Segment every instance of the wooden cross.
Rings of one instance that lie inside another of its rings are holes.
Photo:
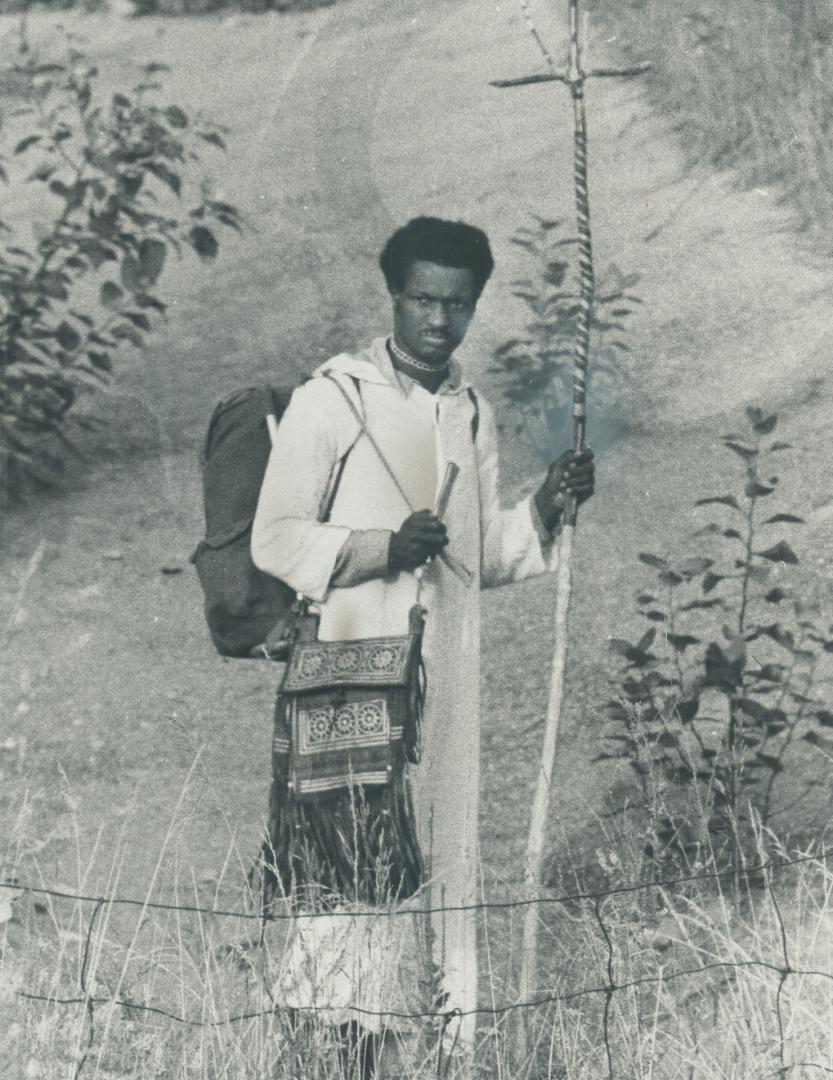
[[[568,0],[570,39],[568,67],[559,71],[530,18],[526,0],[520,1],[531,32],[551,68],[548,72],[510,79],[495,80],[491,85],[506,88],[560,81],[569,86],[574,106],[574,169],[579,258],[580,292],[576,334],[573,388],[573,449],[579,451],[585,447],[587,371],[595,289],[588,191],[587,127],[583,85],[589,78],[634,76],[648,71],[650,64],[642,63],[626,68],[585,68],[586,46],[580,33],[579,0]],[[519,998],[518,1051],[522,1059],[527,1059],[529,1044],[528,1019],[529,1011],[522,1003],[532,1001],[537,989],[537,949],[539,918],[537,900],[540,894],[547,812],[549,806],[566,665],[568,618],[572,582],[571,561],[577,506],[571,500],[562,516],[555,604],[555,644],[541,764],[533,800],[525,865],[525,886],[527,905],[524,922]]]

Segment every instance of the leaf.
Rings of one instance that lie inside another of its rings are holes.
[[[787,513],[778,513],[764,520],[763,524],[779,523],[789,523],[804,524],[805,520],[799,516]]]
[[[141,241],[139,249],[139,260],[142,276],[146,284],[152,285],[157,281],[164,267],[167,251],[167,246],[162,240],[147,238]]]
[[[705,685],[717,687],[728,692],[732,692],[740,680],[744,659],[742,652],[739,656],[733,656],[721,649],[718,644],[712,641],[707,648],[704,660],[705,664]]]
[[[772,444],[769,448],[770,452],[774,452],[781,451],[794,448],[793,444],[786,442],[777,442]]]
[[[655,569],[664,570],[668,568],[668,564],[666,560],[652,554],[643,552],[638,555],[639,560],[645,564]]]
[[[745,460],[750,460],[754,458],[758,455],[758,451],[754,449],[728,438],[724,438],[723,441],[725,446],[740,456]]]
[[[718,596],[708,600],[702,599],[696,599],[685,604],[679,608],[680,613],[694,610],[708,610],[717,607],[722,607],[724,603]]]
[[[112,359],[108,353],[91,350],[88,350],[87,355],[92,365],[97,369],[109,373],[112,369]]]
[[[827,738],[814,731],[809,731],[802,736],[802,739],[811,745],[829,754],[833,754],[833,740]]]
[[[75,351],[79,346],[81,342],[81,338],[77,331],[67,321],[62,321],[55,330],[54,336],[61,348],[69,352]]]
[[[796,564],[800,561],[797,556],[786,542],[782,541],[772,547],[763,551],[755,552],[756,555],[774,562],[781,562],[789,564]]]
[[[793,650],[795,646],[795,641],[793,633],[781,623],[777,623],[764,627],[760,628],[761,633],[767,636],[787,650]]]
[[[134,302],[141,308],[150,308],[155,310],[162,314],[166,312],[167,308],[165,304],[156,297],[145,293],[134,295]]]
[[[746,412],[755,432],[764,435],[769,434],[775,429],[777,422],[777,414],[765,415],[761,409],[754,406],[748,406]]]
[[[682,652],[691,645],[699,644],[701,639],[685,634],[667,634],[667,640],[676,651]]]
[[[779,603],[790,595],[784,590],[778,587],[777,586],[764,595],[764,600],[769,603]]]
[[[218,250],[218,245],[216,239],[211,231],[203,226],[195,226],[189,234],[189,239],[192,246],[202,261],[211,261],[216,257]]]
[[[118,285],[111,281],[107,281],[102,284],[100,292],[100,301],[103,306],[112,309],[117,307],[124,295],[123,291]]]
[[[642,667],[651,662],[654,658],[649,654],[645,652],[626,640],[622,639],[611,639],[608,646],[623,656],[629,663],[638,667]]]
[[[185,129],[188,125],[188,118],[185,112],[177,106],[171,105],[165,111],[165,116],[171,127],[178,129]]]
[[[146,315],[140,312],[130,311],[126,311],[123,315],[142,331],[146,332],[150,331],[151,327],[150,321]]]
[[[201,131],[197,133],[203,140],[224,150],[226,149],[226,145],[220,134],[214,131]]]
[[[123,258],[120,269],[120,277],[122,283],[129,292],[138,292],[143,290],[143,278],[141,266],[136,258],[132,255],[128,254]]]
[[[150,172],[169,187],[178,197],[181,193],[181,180],[178,174],[174,173],[169,167],[157,162],[147,162],[144,166],[146,170]]]
[[[712,504],[720,504],[729,506],[737,510],[741,511],[742,509],[734,496],[729,495],[704,498],[696,501],[695,505],[702,506]]]
[[[818,710],[815,714],[818,721],[823,727],[832,728],[833,726],[833,712],[826,710]]]
[[[637,644],[637,648],[641,651],[647,650],[654,642],[656,635],[656,628],[651,628],[642,636]]]
[[[656,602],[657,598],[649,594],[640,594],[637,598],[637,603],[641,605],[645,605],[650,604]]]
[[[123,323],[115,327],[112,332],[112,336],[118,340],[127,340],[137,348],[143,348],[144,342],[139,332],[133,326]]]
[[[728,528],[723,530],[721,535],[727,538],[735,539],[743,542],[743,537],[736,529]]]
[[[738,705],[742,712],[754,720],[759,721],[766,720],[770,712],[764,705],[752,698],[744,697],[739,700]]]
[[[675,703],[674,709],[680,720],[684,724],[693,721],[699,710],[699,698]]]
[[[779,759],[771,755],[765,753],[761,751],[757,751],[756,756],[759,762],[772,771],[773,773],[777,773],[783,771],[783,765]]]
[[[667,621],[667,616],[662,612],[658,610],[653,610],[645,613],[645,616],[648,620],[656,622],[663,622]]]
[[[756,481],[750,480],[745,486],[744,491],[747,498],[764,497],[774,492],[775,487],[762,484]]]
[[[14,154],[18,155],[25,152],[30,147],[41,141],[41,136],[37,134],[24,137],[17,143],[14,149]]]
[[[659,579],[662,584],[672,587],[674,587],[684,582],[685,578],[670,568],[659,573]]]
[[[702,585],[703,592],[707,594],[713,590],[723,579],[723,576],[709,571],[703,578]]]

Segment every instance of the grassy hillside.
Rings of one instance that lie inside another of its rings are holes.
[[[833,206],[833,148],[830,137],[833,120],[833,7],[825,0],[596,0],[592,7],[605,24],[607,41],[616,36],[615,50],[623,47],[628,56],[650,59],[653,69],[644,82],[655,109],[670,117],[691,162],[718,170],[735,169],[739,179],[777,199],[784,199],[796,211],[798,227],[829,247],[825,229]]]

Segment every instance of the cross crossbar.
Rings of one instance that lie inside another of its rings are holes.
[[[650,70],[650,63],[642,62],[630,67],[618,69],[614,68],[593,68],[586,72],[578,72],[578,78],[567,71],[553,71],[518,77],[491,81],[490,85],[497,88],[510,88],[559,81],[569,85],[576,81],[583,81],[588,78],[606,77],[624,77],[640,75]]]

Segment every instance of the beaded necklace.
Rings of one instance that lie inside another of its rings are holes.
[[[388,347],[393,357],[403,364],[418,370],[428,372],[434,374],[438,374],[447,370],[449,365],[447,361],[441,365],[432,365],[424,362],[413,357],[399,347],[398,347],[392,336],[387,340]]]

